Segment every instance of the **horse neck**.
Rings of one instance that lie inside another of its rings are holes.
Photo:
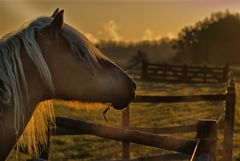
[[[39,103],[45,100],[53,98],[52,97],[52,95],[51,91],[43,81],[38,70],[36,66],[33,62],[29,57],[24,47],[23,48],[23,44],[21,44],[21,58],[26,79],[28,91],[28,97],[26,93],[23,94],[23,95],[25,107],[30,107],[30,113],[33,112],[37,105]]]
[[[3,107],[4,111],[4,115],[2,119],[1,117],[0,124],[0,158],[2,159],[6,159],[8,155],[9,154],[16,143],[18,139],[18,138],[23,132],[26,127],[27,123],[29,122],[34,111],[38,103],[47,99],[51,99],[51,92],[43,82],[37,68],[27,54],[23,45],[22,43],[21,46],[21,58],[25,75],[28,88],[28,96],[26,91],[22,91],[23,105],[24,103],[22,111],[24,112],[22,118],[23,122],[20,122],[20,127],[18,135],[16,134],[16,130],[14,126],[14,116],[15,112],[13,107]]]

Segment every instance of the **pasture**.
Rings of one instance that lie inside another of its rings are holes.
[[[180,125],[186,125],[196,123],[198,119],[207,118],[216,119],[223,116],[224,112],[224,102],[199,102],[197,103],[180,103],[174,104],[164,103],[158,104],[148,103],[142,104],[134,103],[130,105],[130,127],[162,127]],[[50,160],[57,160],[61,161],[68,160],[81,160],[85,161],[92,160],[117,159],[121,159],[122,153],[122,147],[121,142],[119,142],[97,137],[85,135],[81,135],[77,136],[52,136],[51,139]],[[158,95],[185,95],[208,94],[216,94],[225,92],[224,84],[171,84],[161,83],[143,82],[139,81],[137,84],[137,94]],[[108,122],[106,123],[102,114],[103,110],[81,110],[77,111],[73,109],[58,105],[55,109],[56,116],[62,116],[86,121],[107,126],[121,127],[121,111],[117,111],[112,108],[106,115]],[[131,144],[130,149],[130,157],[132,158],[157,154],[169,154],[173,152],[135,144]],[[240,157],[240,114],[239,103],[240,96],[237,94],[237,102],[235,120],[234,155],[235,160]],[[193,138],[196,133],[188,133],[184,134],[171,134],[175,137],[188,138]],[[222,131],[220,131],[219,140],[222,139]],[[14,160],[14,154],[8,159],[10,160]],[[221,149],[221,140],[218,143],[220,151]],[[239,92],[240,88],[238,82],[236,86]],[[19,155],[19,158],[25,158],[26,156]]]

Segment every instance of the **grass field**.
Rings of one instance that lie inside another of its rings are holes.
[[[152,104],[148,103],[142,104],[131,104],[130,109],[130,125],[133,127],[159,127],[163,126],[186,125],[196,123],[198,119],[207,118],[217,119],[220,116],[224,117],[224,102],[202,102],[198,103],[181,103],[169,104],[165,103],[157,104]],[[53,136],[51,139],[51,143],[50,160],[55,161],[75,161],[80,160],[85,161],[92,160],[115,159],[120,159],[122,154],[121,153],[122,148],[120,142],[113,141],[97,137],[85,135],[79,136]],[[203,84],[197,84],[193,85],[185,84],[172,84],[137,82],[137,94],[158,95],[183,95],[206,94],[221,93],[225,92],[224,84],[212,84],[207,86]],[[63,106],[57,106],[55,109],[57,116],[62,116],[77,119],[108,126],[121,126],[121,111],[117,111],[112,109],[107,113],[108,122],[106,123],[102,115],[102,111],[98,110],[97,111],[89,110],[90,111],[81,110],[77,111]],[[161,154],[172,153],[169,151],[135,144],[131,144],[131,152],[130,154],[131,158],[156,154]],[[240,96],[237,94],[237,111],[235,117],[236,122],[235,126],[234,149],[234,157],[236,161],[240,156]],[[174,134],[173,137],[188,138],[194,138],[195,134],[193,133],[188,133],[186,134]],[[219,131],[219,148],[221,148],[222,131]],[[14,157],[10,157],[9,160],[15,160]],[[25,156],[20,155],[19,158],[25,158]],[[237,83],[238,92],[240,90]]]

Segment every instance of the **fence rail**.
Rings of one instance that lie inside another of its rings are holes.
[[[140,131],[155,134],[171,134],[182,133],[195,132],[197,128],[196,124],[193,124],[189,125],[183,125],[167,127],[151,128],[143,128],[127,127],[128,129]],[[72,129],[68,129],[59,127],[57,127],[53,134],[56,135],[83,135],[87,134],[83,131],[76,130]],[[223,120],[219,120],[218,123],[218,129],[220,130],[224,129],[222,123]]]
[[[178,152],[186,154],[191,155],[196,147],[197,142],[200,141],[199,147],[195,157],[208,154],[211,159],[211,161],[215,161],[217,149],[217,122],[213,120],[201,120],[197,123],[196,136],[197,140],[193,139],[183,139],[166,136],[163,136],[144,132],[135,130],[120,128],[110,127],[88,123],[82,121],[70,119],[69,118],[57,117],[56,120],[56,125],[59,127],[76,131],[78,131],[84,134],[89,134],[106,138],[118,141],[130,142],[140,144],[164,149]]]
[[[96,125],[91,123],[87,123],[82,121],[65,118],[61,117],[57,117],[56,119],[56,123],[58,127],[61,127],[69,129],[73,129],[76,131],[80,131],[85,134],[89,134],[98,136],[114,140],[120,141],[129,142],[156,147],[174,151],[183,153],[191,155],[193,150],[195,146],[195,141],[193,138],[192,140],[188,139],[180,139],[166,136],[162,136],[144,132],[133,130],[121,128],[109,127],[100,125]]]
[[[199,120],[196,126],[196,136],[197,140],[195,139],[182,139],[171,137],[158,135],[144,132],[136,130],[121,128],[110,127],[88,123],[83,121],[77,120],[61,117],[56,117],[56,125],[61,128],[73,131],[77,131],[83,134],[89,134],[110,139],[118,141],[129,142],[144,145],[155,147],[187,154],[191,156],[197,144],[199,146],[196,152],[196,157],[208,154],[211,159],[215,160],[216,156],[217,148],[217,122],[213,120]],[[161,156],[155,157],[155,159],[164,158]],[[126,157],[122,159],[127,159]]]
[[[187,102],[191,102],[208,101],[224,101],[226,99],[226,95],[224,94],[216,94],[214,95],[201,95],[183,96],[154,96],[138,95],[134,101],[136,103],[174,103]]]

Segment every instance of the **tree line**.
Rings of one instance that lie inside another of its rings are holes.
[[[240,63],[240,13],[231,13],[227,10],[223,12],[217,12],[212,14],[208,17],[202,20],[197,22],[193,25],[184,27],[178,34],[178,37],[174,39],[165,38],[158,41],[146,41],[135,43],[129,43],[105,42],[101,42],[96,45],[116,61],[120,60],[121,64],[125,64],[136,57],[137,51],[142,50],[144,57],[148,57],[148,60],[163,63],[169,62],[172,63],[178,63],[211,64],[220,65],[224,64],[239,65]]]

